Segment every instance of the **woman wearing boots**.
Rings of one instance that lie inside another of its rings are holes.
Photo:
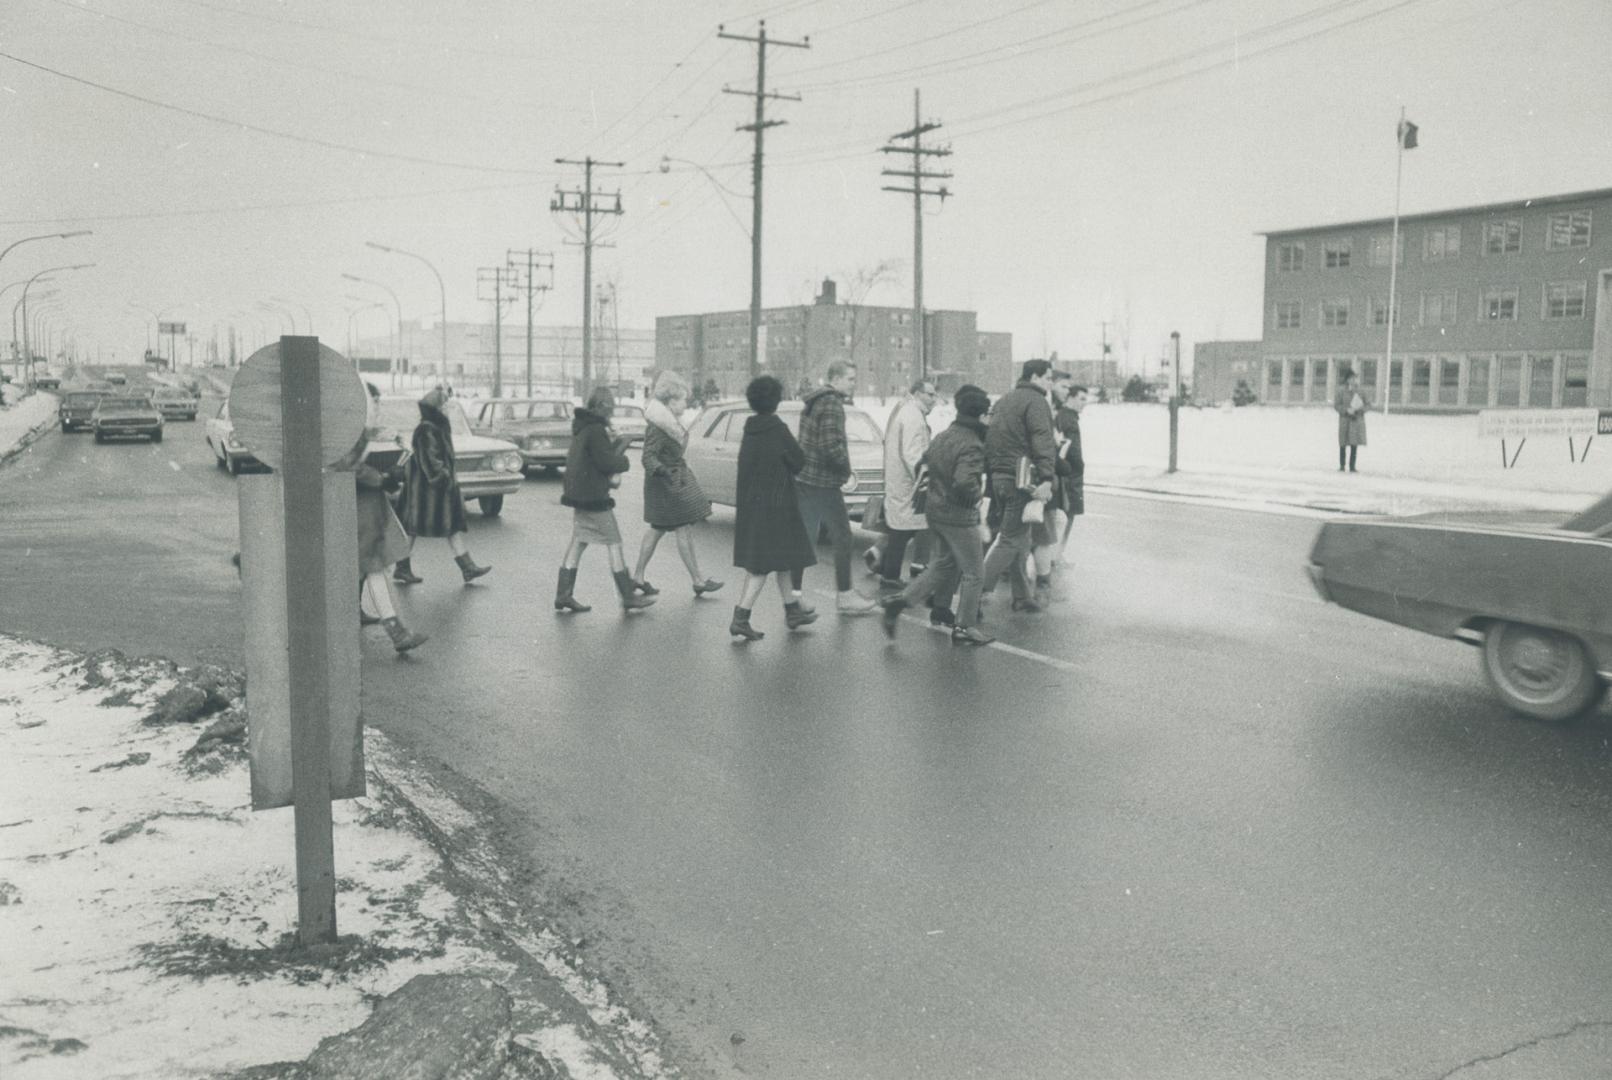
[[[446,537],[466,584],[490,571],[490,567],[477,565],[469,553],[465,538],[467,530],[464,503],[457,480],[450,422],[441,409],[447,397],[441,387],[436,387],[419,400],[421,419],[413,434],[400,515],[403,526],[411,537]],[[409,559],[399,561],[395,577],[402,583],[414,583],[421,580],[413,575]]]
[[[791,599],[789,573],[815,564],[815,554],[802,518],[794,479],[805,463],[804,452],[784,421],[775,414],[782,395],[782,384],[772,376],[759,376],[747,386],[746,397],[755,414],[746,420],[738,458],[734,553],[734,565],[747,573],[729,630],[730,634],[746,641],[760,640],[765,634],[752,628],[749,618],[770,574],[775,574],[777,587],[785,606],[786,624],[791,630],[814,621],[817,615]]]
[[[659,592],[645,580],[645,571],[664,534],[674,535],[678,552],[691,577],[695,598],[719,590],[725,583],[704,577],[699,569],[690,527],[708,518],[713,509],[683,455],[689,435],[679,418],[688,401],[688,386],[683,377],[669,370],[659,375],[645,413],[647,424],[642,456],[644,471],[644,520],[650,527],[643,539],[633,577],[634,588],[644,595],[653,596]]]
[[[624,611],[633,612],[654,604],[653,596],[638,596],[625,565],[622,540],[613,511],[615,503],[609,492],[631,466],[622,449],[626,440],[616,437],[607,424],[614,407],[613,395],[606,387],[595,387],[573,418],[572,441],[568,451],[561,502],[574,510],[573,533],[559,572],[555,604],[556,611],[584,612],[592,609],[572,596],[581,556],[590,542],[607,546],[611,568]]]

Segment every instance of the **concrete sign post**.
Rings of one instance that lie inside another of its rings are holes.
[[[232,385],[229,406],[237,438],[275,473],[241,477],[239,490],[253,808],[294,806],[299,941],[308,944],[335,940],[335,881],[330,800],[364,794],[358,695],[356,504],[354,480],[348,473],[325,471],[355,445],[363,432],[368,398],[351,364],[312,337],[286,337],[249,357]]]

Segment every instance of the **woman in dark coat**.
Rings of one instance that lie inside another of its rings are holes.
[[[1347,469],[1351,472],[1356,471],[1356,460],[1359,446],[1367,444],[1365,415],[1369,404],[1359,390],[1356,377],[1351,371],[1345,377],[1335,399],[1335,409],[1339,418],[1339,471],[1344,471],[1347,455]]]
[[[814,621],[816,616],[790,597],[789,573],[816,564],[815,554],[799,509],[794,477],[804,465],[804,453],[785,422],[775,414],[782,395],[782,384],[773,376],[761,376],[750,382],[745,395],[755,414],[747,419],[738,457],[734,553],[734,564],[747,574],[728,632],[747,641],[760,640],[765,634],[750,627],[750,615],[769,574],[774,574],[785,609],[787,626],[792,629]]]
[[[442,409],[447,396],[440,386],[428,392],[419,401],[421,420],[412,437],[400,517],[405,529],[411,537],[446,537],[467,583],[489,572],[491,567],[477,565],[470,555],[466,541],[467,527],[464,504],[456,476],[451,424]],[[421,580],[413,574],[410,560],[399,561],[395,577],[400,583],[413,584]]]
[[[572,439],[567,455],[561,503],[573,509],[573,531],[560,568],[554,606],[557,611],[584,612],[592,609],[572,596],[580,560],[589,543],[605,544],[624,611],[630,612],[649,607],[655,602],[652,596],[638,596],[626,567],[621,536],[614,512],[615,501],[610,494],[631,466],[623,450],[626,441],[608,425],[614,406],[614,397],[606,387],[594,387],[584,406],[573,416]]]
[[[379,436],[374,410],[381,392],[372,384],[366,384],[370,397],[370,423],[355,447],[335,468],[354,470],[357,489],[357,544],[360,575],[360,622],[383,624],[397,652],[406,652],[426,642],[427,635],[414,633],[401,623],[393,603],[387,573],[395,563],[409,554],[410,541],[391,506],[388,493],[397,489],[402,483],[401,468],[383,472],[363,458],[368,445]],[[379,618],[368,617],[362,609],[366,599]]]
[[[645,412],[647,424],[642,456],[644,471],[644,520],[651,528],[645,533],[633,576],[634,587],[646,596],[659,592],[645,580],[645,571],[662,537],[669,533],[675,537],[677,549],[691,577],[695,598],[720,589],[724,583],[702,575],[689,527],[709,518],[713,508],[683,456],[689,434],[678,418],[687,405],[689,389],[685,380],[675,372],[665,371],[657,379]]]

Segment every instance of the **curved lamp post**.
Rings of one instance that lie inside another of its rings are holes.
[[[386,306],[384,302],[376,301],[368,301],[363,298],[355,297],[347,297],[358,302],[359,306],[352,308],[348,310],[347,334],[347,356],[353,360],[356,368],[357,361],[353,354],[353,322],[356,315],[371,309],[378,308],[384,312]]]
[[[304,304],[278,296],[272,296],[268,299],[289,308],[300,308],[305,316],[308,335],[312,336],[314,332],[313,320],[310,309]]]
[[[397,254],[416,259],[426,265],[436,278],[439,288],[441,307],[441,341],[442,353],[441,357],[442,373],[446,375],[448,368],[448,338],[445,290],[442,276],[431,262],[420,255],[371,241],[366,241],[366,246],[383,252]],[[401,318],[399,314],[399,333],[401,333]]]
[[[660,173],[669,173],[673,163],[691,166],[698,171],[720,192],[736,198],[747,199],[751,197],[734,191],[725,186],[701,164],[687,159],[676,159],[663,155],[659,167]],[[750,230],[725,199],[721,199],[721,203],[748,239],[750,235]]]
[[[78,230],[72,232],[49,234],[27,237],[14,242],[0,251],[0,261],[13,249],[20,245],[31,241],[54,238],[66,239],[91,234],[91,230]]]
[[[59,272],[68,272],[91,267],[97,264],[76,264],[48,268],[35,274],[24,284],[21,302],[23,331],[25,335],[24,350],[27,365],[26,380],[27,384],[31,389],[33,382],[32,342],[27,338],[28,326],[27,300],[29,291],[33,283],[46,275]]]
[[[400,301],[395,291],[381,282],[344,272],[341,276],[346,280],[375,286],[382,289],[391,296],[396,312],[396,329],[394,337],[395,343],[390,368],[392,389],[396,389],[397,361],[402,349],[402,321]]]

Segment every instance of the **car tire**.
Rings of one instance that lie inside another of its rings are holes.
[[[561,473],[561,467],[556,465],[549,465],[543,467],[543,472],[544,476],[551,479],[559,477]]]
[[[482,496],[477,500],[482,515],[486,517],[495,517],[500,516],[504,500],[504,495]]]
[[[72,427],[67,421],[61,421],[61,432],[65,434],[71,432]]]
[[[225,468],[229,475],[234,476],[238,476],[241,470],[241,466],[238,460],[228,457],[226,452],[225,459]]]
[[[105,439],[104,434],[97,429],[94,433],[94,439],[96,443],[104,443]]]
[[[1599,703],[1605,689],[1589,650],[1579,638],[1563,632],[1515,622],[1495,621],[1486,631],[1482,653],[1484,672],[1493,690],[1511,710],[1534,719],[1556,722],[1577,718]]]
[[[163,434],[160,430],[150,436],[152,443],[161,443],[163,440]]]

